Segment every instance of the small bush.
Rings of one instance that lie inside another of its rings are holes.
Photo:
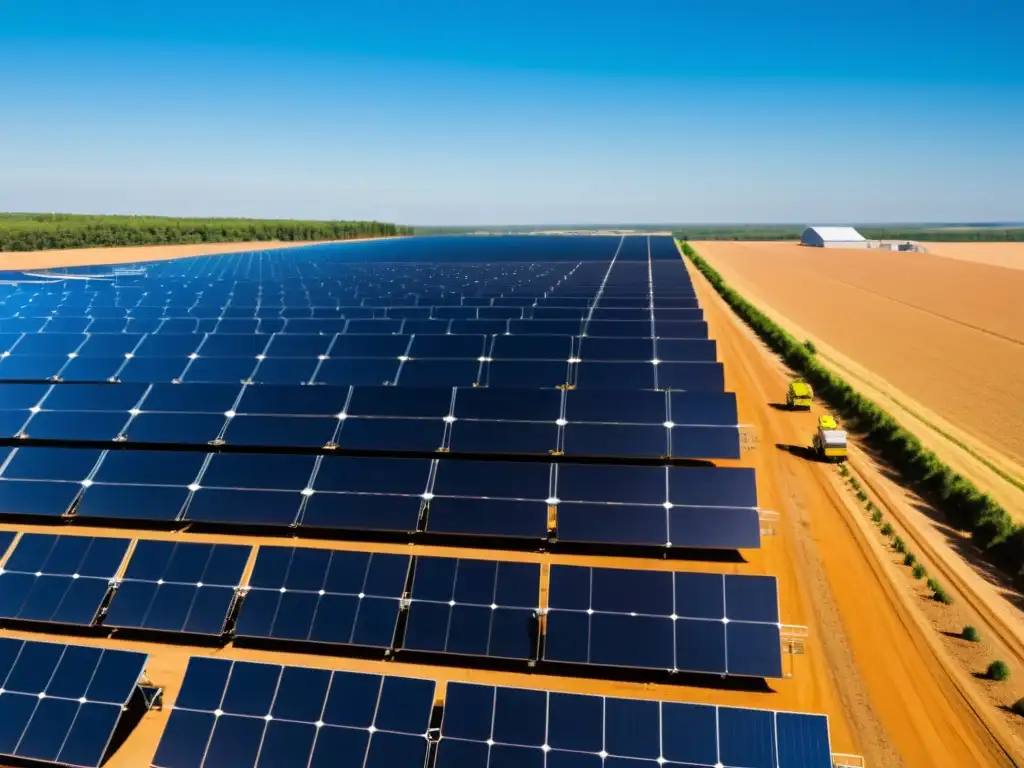
[[[883,516],[881,510],[875,509],[872,513],[872,521],[877,524],[881,523]]]
[[[1012,711],[1020,716],[1024,716],[1024,699],[1019,699],[1012,704],[1011,706]]]
[[[886,522],[881,526],[880,531],[884,536],[890,536],[894,533],[894,529],[890,523]]]
[[[856,495],[857,499],[862,503],[867,502],[868,498],[866,494],[862,491],[858,491]]]
[[[906,550],[906,545],[900,536],[895,536],[892,542],[893,549],[898,553],[904,553]]]
[[[871,501],[867,501],[866,507],[867,511],[872,512],[876,511],[876,506]]]
[[[952,604],[953,600],[951,596],[946,593],[942,587],[938,586],[933,592],[933,598],[940,603],[947,605]]]
[[[861,490],[861,486],[857,479],[851,477],[850,482],[851,487],[855,490],[859,491]]]
[[[803,342],[803,347],[809,354],[813,355],[817,352],[815,344],[809,339]]]
[[[978,642],[980,638],[978,631],[972,626],[968,625],[963,628],[960,636],[965,640],[972,642]]]
[[[929,589],[933,591],[941,587],[940,586],[936,579],[929,577],[926,583]]]
[[[909,567],[915,565],[916,561],[916,556],[911,552],[906,552],[904,556],[903,563],[904,565]]]
[[[996,660],[989,664],[987,670],[987,676],[991,679],[997,681],[1006,681],[1010,676],[1010,670],[1008,665],[1001,660]]]
[[[849,476],[849,471],[845,465],[839,463],[838,468],[839,474],[844,477]]]
[[[913,577],[918,580],[926,576],[927,572],[925,568],[921,563],[917,563],[913,568],[912,573]]]

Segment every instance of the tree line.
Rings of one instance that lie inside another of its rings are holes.
[[[27,251],[92,247],[261,241],[294,241],[339,240],[406,235],[412,234],[412,228],[389,223],[370,221],[321,221],[158,217],[152,216],[101,216],[62,214],[0,214],[0,251]]]

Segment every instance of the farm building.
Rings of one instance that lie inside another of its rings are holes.
[[[852,227],[808,227],[801,235],[801,244],[806,246],[830,248],[867,248],[871,247],[870,243]]]

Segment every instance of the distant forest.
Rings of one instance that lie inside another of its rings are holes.
[[[372,221],[319,221],[158,217],[152,216],[104,216],[61,214],[0,213],[0,251],[27,251],[92,247],[263,241],[293,241],[340,240],[413,234],[412,228]]]

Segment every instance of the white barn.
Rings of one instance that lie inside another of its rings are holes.
[[[842,226],[837,227],[829,226],[818,226],[805,229],[801,237],[801,244],[806,246],[830,248],[869,248],[871,243],[852,227]]]

